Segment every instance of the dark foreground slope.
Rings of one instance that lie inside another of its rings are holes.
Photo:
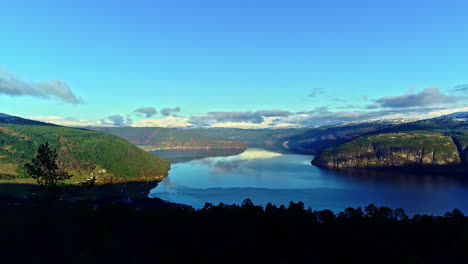
[[[199,149],[203,148],[210,149],[223,149],[227,148],[236,149],[240,149],[245,148],[245,145],[239,142],[233,140],[227,139],[213,138],[193,133],[189,131],[170,128],[148,127],[97,127],[91,129],[123,138],[132,143],[146,150],[171,149]]]
[[[56,126],[11,124],[0,124],[0,180],[4,182],[34,182],[23,172],[23,164],[30,161],[34,156],[39,145],[47,142],[59,151],[59,163],[74,176],[68,183],[78,183],[95,176],[98,184],[110,183],[144,181],[159,181],[166,177],[170,166],[168,161],[146,152],[119,137],[97,132]]]
[[[386,128],[376,132],[367,134],[335,147],[327,149],[313,160],[314,165],[332,168],[353,168],[419,166],[441,166],[454,167],[452,166],[465,167],[468,163],[467,157],[468,137],[468,124],[465,119],[452,119],[445,117],[441,117],[433,119],[415,122]]]
[[[394,210],[384,207],[367,206],[364,210],[349,208],[337,215],[328,210],[320,211],[304,210],[303,205],[291,203],[288,208],[268,206],[264,209],[245,201],[242,207],[229,205],[209,206],[197,211],[182,207],[150,208],[144,209],[122,204],[91,207],[87,204],[37,203],[11,205],[0,202],[2,234],[0,238],[0,251],[3,263],[210,263],[466,263],[468,259],[468,220],[460,211],[455,210],[444,217],[425,216],[418,215],[408,218],[401,209]]]

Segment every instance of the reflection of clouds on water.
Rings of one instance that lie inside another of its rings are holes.
[[[240,163],[244,162],[247,160],[237,159],[233,159],[213,158],[206,158],[204,159],[190,162],[193,164],[202,165],[208,167],[212,172],[219,173],[224,173],[231,172],[235,169],[239,167]]]
[[[238,155],[235,155],[243,159],[247,160],[256,159],[272,158],[274,157],[281,156],[282,154],[262,149],[257,149],[251,148],[253,149],[248,149],[242,153]],[[232,158],[236,156],[230,156],[232,157],[228,157],[228,158]]]
[[[226,176],[230,175],[243,176],[247,175],[254,176],[258,176],[263,173],[262,168],[259,164],[253,165],[248,161],[267,159],[281,156],[282,154],[260,149],[248,149],[240,154],[228,156],[208,157],[202,159],[194,160],[181,164],[181,163],[174,165],[169,173],[169,176],[150,192],[149,196],[162,198],[163,196],[172,201],[174,200],[168,197],[183,196],[185,200],[186,197],[179,191],[191,185],[184,179],[182,175],[173,176],[172,173],[181,167],[190,166],[199,166],[210,172],[210,174],[190,174],[194,172],[184,173],[187,176],[198,183],[206,181],[206,176],[210,175]],[[237,177],[228,177],[231,178],[239,178]]]
[[[172,181],[172,179],[168,177],[169,178],[167,178],[159,184],[161,185],[165,188],[171,188],[176,187],[180,184],[176,184],[178,183]]]
[[[390,188],[404,189],[413,188],[420,188],[427,191],[460,186],[468,187],[468,179],[456,175],[452,177],[436,175],[429,175],[425,173],[410,173],[399,171],[362,170],[328,170],[315,167],[309,163],[313,156],[290,155],[283,155],[273,152],[256,149],[248,149],[242,154],[220,157],[209,157],[202,159],[174,165],[170,172],[170,176],[161,185],[168,188],[182,186],[203,188],[222,187],[253,187],[280,188],[284,187],[291,188],[311,188],[324,187],[360,189],[365,188],[373,188],[384,185]]]
[[[448,177],[392,171],[354,170],[340,171],[321,169],[311,165],[312,156],[307,156],[287,154],[283,155],[263,150],[249,149],[243,153],[238,155],[218,157],[212,157],[175,164],[172,167],[168,177],[149,193],[149,197],[156,197],[166,200],[191,205],[197,208],[203,207],[205,202],[218,203],[240,203],[246,198],[250,198],[254,203],[264,205],[268,202],[278,205],[288,203],[292,200],[296,202],[301,201],[315,209],[332,209],[341,210],[350,206],[365,206],[371,203],[393,207],[403,207],[410,213],[429,213],[442,214],[456,207],[465,212],[468,211],[468,205],[464,202],[468,200],[468,180],[464,177]]]
[[[240,161],[219,161],[212,165],[211,167],[212,171],[222,173],[230,172],[239,167],[239,166],[242,161],[238,160]]]
[[[427,190],[434,189],[440,189],[441,187],[468,186],[468,179],[462,175],[443,174],[439,175],[435,173],[420,171],[411,171],[407,172],[398,170],[359,169],[332,170],[324,169],[320,169],[332,175],[357,184],[391,185],[396,187],[407,188],[411,186],[415,186],[422,187]]]
[[[241,163],[246,162],[250,160],[264,159],[276,157],[281,156],[282,154],[261,149],[248,149],[241,154],[225,157],[213,157],[197,160],[191,161],[192,165],[193,164],[203,165],[209,167],[212,172],[217,173],[226,173],[241,169],[245,172],[245,170],[249,170],[250,172],[254,172],[254,170],[244,167],[241,168]]]

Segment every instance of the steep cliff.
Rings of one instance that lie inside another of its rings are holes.
[[[332,168],[359,168],[382,167],[417,165],[453,165],[461,163],[461,156],[464,157],[460,152],[460,143],[456,143],[453,138],[440,132],[428,131],[406,131],[408,132],[378,134],[359,137],[349,142],[336,147],[327,149],[320,155],[315,158],[311,163],[317,166]]]
[[[452,131],[451,135],[458,149],[462,163],[468,165],[468,131],[466,130],[460,130],[456,131]]]

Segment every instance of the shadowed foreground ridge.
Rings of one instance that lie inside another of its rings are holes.
[[[349,208],[335,215],[331,210],[315,211],[305,210],[302,203],[290,203],[287,208],[268,205],[264,208],[253,205],[250,200],[243,201],[242,206],[221,204],[217,207],[207,204],[201,211],[179,206],[162,206],[156,202],[152,208],[149,201],[140,200],[129,204],[97,204],[38,201],[20,202],[1,202],[0,207],[2,214],[0,225],[4,227],[0,238],[2,259],[12,260],[16,263],[49,263],[53,262],[68,263],[245,263],[425,263],[460,263],[468,260],[468,220],[458,209],[441,217],[437,216],[419,215],[409,218],[402,209],[393,210],[389,208],[370,205],[363,209]]]

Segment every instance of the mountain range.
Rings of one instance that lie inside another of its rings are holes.
[[[93,127],[88,129],[118,136],[138,146],[143,149],[148,151],[166,149],[241,149],[245,148],[245,144],[228,138],[216,138],[196,133],[192,133],[192,131],[171,128],[149,127]]]
[[[14,124],[29,125],[48,126],[56,126],[58,125],[43,122],[27,119],[15,116],[8,115],[3,113],[0,113],[0,124]]]
[[[411,122],[388,122],[388,120],[372,120],[368,122],[357,122],[312,128],[290,129],[247,129],[225,128],[193,128],[189,129],[116,127],[70,128],[22,118],[0,113],[0,182],[33,182],[24,172],[23,165],[34,157],[36,150],[40,144],[47,142],[59,151],[61,164],[74,176],[70,182],[72,184],[83,182],[95,174],[98,183],[142,181],[159,181],[165,178],[170,167],[169,161],[158,157],[145,151],[160,149],[243,149],[247,147],[259,147],[279,152],[317,155],[311,163],[320,167],[335,168],[397,167],[427,165],[436,166],[464,166],[468,164],[468,112],[458,112],[433,118]]]

